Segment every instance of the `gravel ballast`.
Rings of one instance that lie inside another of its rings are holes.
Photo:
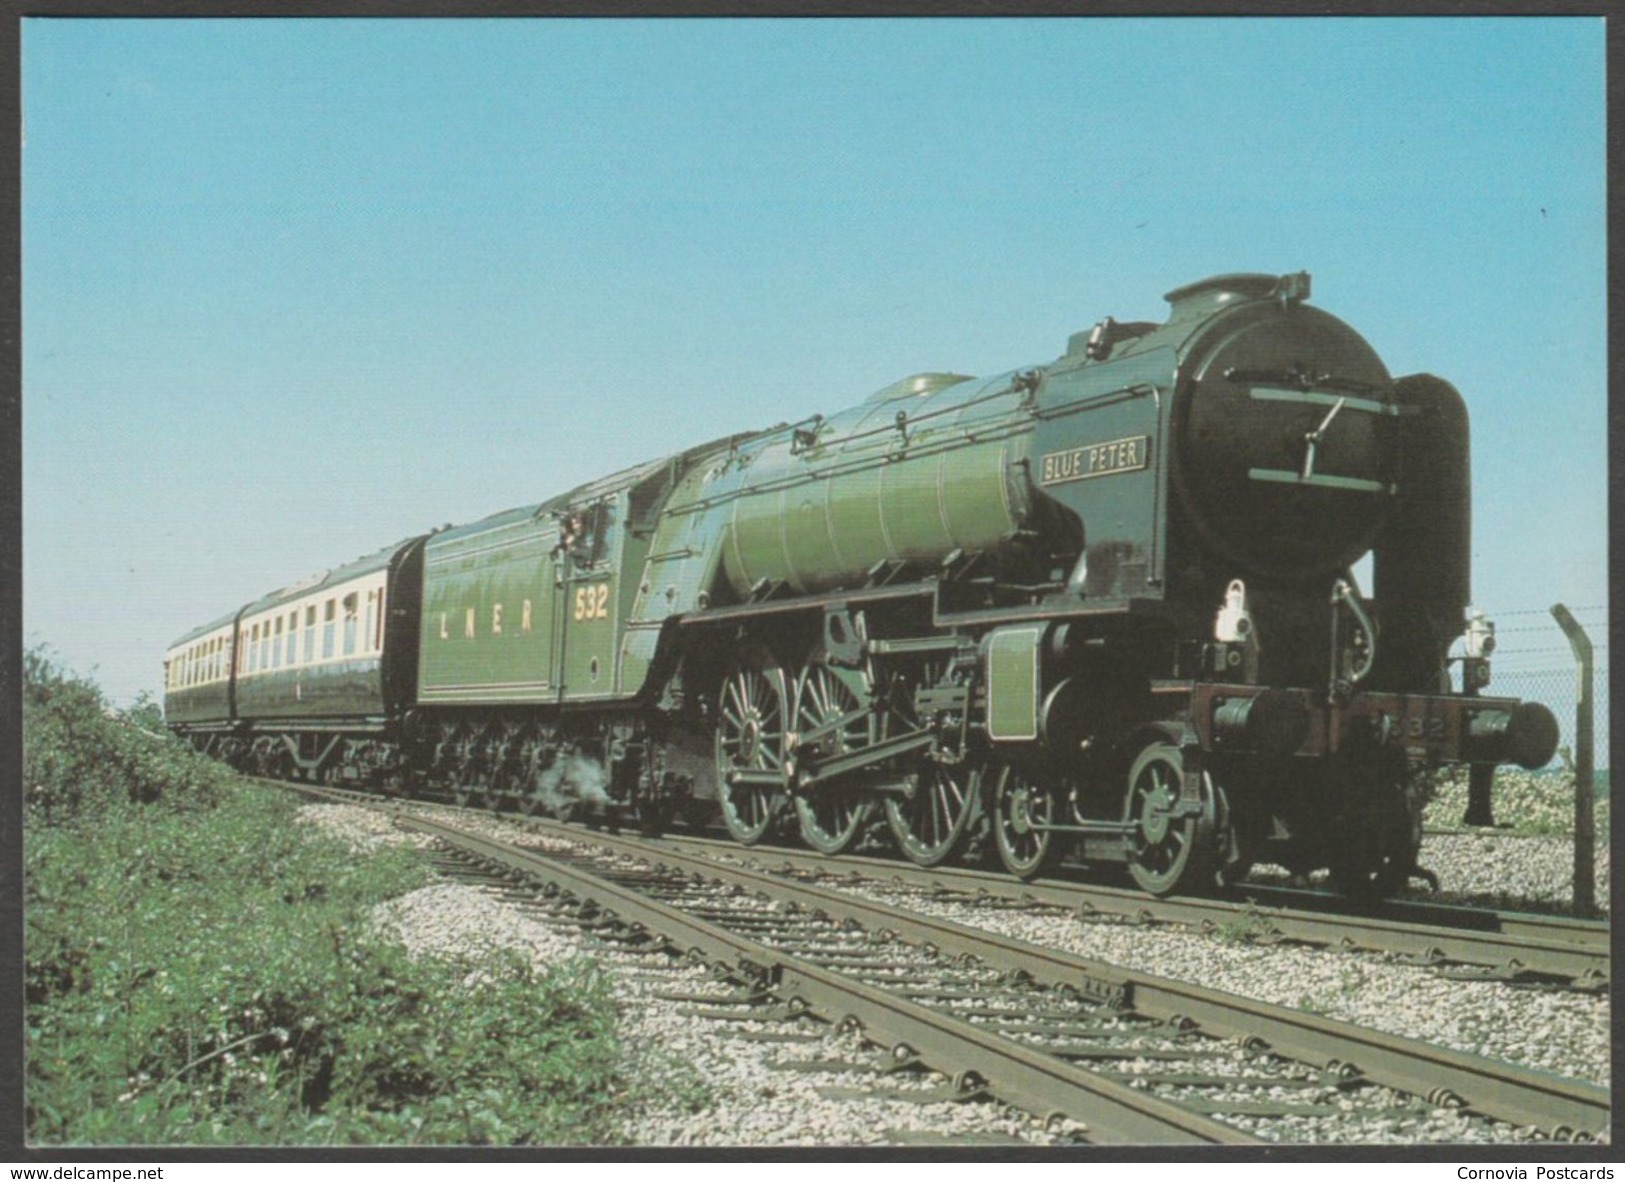
[[[775,1068],[788,1060],[836,1060],[877,1065],[884,1052],[863,1046],[857,1035],[803,1023],[794,1028],[822,1031],[816,1042],[754,1042],[740,1036],[762,1024],[698,1020],[683,1006],[653,996],[674,990],[727,992],[703,968],[672,966],[668,958],[610,948],[536,922],[491,890],[441,883],[380,909],[377,920],[423,953],[439,954],[495,947],[529,948],[538,960],[553,961],[577,954],[596,956],[614,975],[627,1048],[659,1059],[636,1065],[643,1077],[704,1078],[707,1095],[698,1111],[686,1098],[692,1086],[627,1114],[626,1135],[632,1143],[654,1145],[762,1145],[877,1144],[949,1134],[996,1143],[1013,1138],[1042,1144],[1070,1140],[1076,1129],[1047,1129],[1036,1119],[988,1103],[915,1105],[892,1100],[831,1100],[818,1089],[874,1083],[873,1072],[807,1074]],[[1378,955],[1251,945],[1237,938],[1078,919],[1059,912],[1013,912],[931,899],[910,891],[832,883],[826,885],[1117,965],[1323,1014],[1425,1041],[1603,1084],[1609,1080],[1607,999],[1573,993],[1518,990],[1497,983],[1455,980]],[[1566,839],[1430,834],[1422,860],[1450,884],[1487,860],[1478,843],[1541,842],[1567,849]],[[557,850],[577,848],[576,843],[539,835],[509,820],[427,806],[422,809],[487,836]],[[1479,1140],[1484,1131],[1442,1113],[1423,1128],[1396,1120],[1393,1140]],[[351,826],[360,841],[382,837],[389,818],[349,806],[321,806],[323,828]],[[1306,1122],[1301,1135],[1320,1142],[1340,1139],[1336,1122]],[[882,1086],[942,1087],[942,1077],[892,1076]],[[1528,890],[1529,860],[1513,853],[1506,873]]]
[[[543,923],[496,889],[442,881],[380,906],[372,917],[379,930],[399,939],[416,955],[480,955],[499,948],[520,951],[538,964],[559,963],[573,956],[591,956],[610,974],[621,1017],[621,1039],[632,1059],[627,1070],[644,1081],[671,1078],[676,1087],[655,1087],[625,1114],[624,1135],[631,1144],[686,1146],[776,1146],[918,1144],[953,1138],[962,1144],[1067,1144],[1076,1142],[1082,1127],[1067,1121],[1051,1123],[995,1102],[919,1103],[880,1098],[832,1099],[819,1089],[876,1087],[920,1091],[945,1088],[950,1082],[938,1073],[878,1075],[886,1051],[864,1043],[859,1034],[812,1022],[711,1021],[693,1016],[694,1003],[670,1001],[659,994],[702,993],[724,1003],[731,989],[702,966],[678,963],[664,953],[628,951]],[[374,813],[348,806],[324,806],[323,826],[371,837]],[[852,1063],[853,1070],[809,1073],[783,1068],[796,1059]],[[788,1032],[814,1036],[806,1041],[772,1042],[747,1039],[749,1032]],[[458,819],[494,836],[515,837],[511,827],[493,819],[471,825],[466,814]]]

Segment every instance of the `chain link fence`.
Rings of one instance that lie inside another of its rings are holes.
[[[1540,702],[1554,712],[1560,728],[1559,753],[1547,767],[1561,770],[1565,750],[1572,759],[1576,758],[1576,709],[1579,697],[1578,665],[1565,635],[1547,609],[1529,609],[1489,614],[1496,623],[1497,646],[1492,658],[1492,683],[1483,691],[1486,695],[1513,697]],[[1609,767],[1609,701],[1607,608],[1604,604],[1570,608],[1590,639],[1594,650],[1593,696],[1595,723],[1594,759],[1601,791],[1606,792],[1606,773]]]

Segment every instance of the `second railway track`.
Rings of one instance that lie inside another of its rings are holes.
[[[1177,897],[1158,899],[1136,891],[1059,878],[1020,882],[1001,874],[947,866],[927,870],[893,859],[848,856],[834,862],[815,854],[781,847],[742,847],[732,842],[687,835],[666,835],[658,844],[707,857],[721,857],[773,872],[893,884],[947,898],[991,898],[1017,905],[1047,906],[1073,913],[1082,919],[1180,925],[1206,930],[1234,930],[1258,942],[1291,942],[1312,946],[1392,953],[1450,970],[1479,969],[1484,976],[1514,983],[1606,992],[1610,981],[1610,928],[1606,922],[1433,904],[1389,902],[1369,912],[1349,911],[1347,900],[1248,884],[1225,898]]]
[[[1101,1142],[1373,1141],[1402,1128],[1406,1140],[1459,1139],[1466,1125],[1492,1140],[1595,1139],[1608,1135],[1608,1094],[1603,1088],[1057,952],[694,852],[669,839],[658,843],[558,826],[555,835],[573,845],[539,852],[395,809],[399,823],[466,850],[489,866],[566,890],[672,947],[724,965],[751,990],[827,1019],[861,1024],[866,1036],[955,1077],[960,1090],[986,1092],[1031,1111],[1081,1120]],[[304,788],[316,795],[352,801],[351,794]]]

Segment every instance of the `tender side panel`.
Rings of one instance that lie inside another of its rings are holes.
[[[521,515],[483,529],[473,528],[429,540],[424,555],[422,629],[419,650],[419,701],[426,703],[505,703],[554,701],[558,694],[557,655],[563,636],[562,611],[570,609],[574,590],[554,586],[559,573],[559,526],[552,516]]]

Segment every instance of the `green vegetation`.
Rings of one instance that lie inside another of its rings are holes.
[[[1531,835],[1571,835],[1574,831],[1574,772],[1565,768],[1532,772],[1510,767],[1497,769],[1493,797],[1494,816],[1498,825],[1509,827],[1512,832]],[[1447,828],[1460,825],[1466,809],[1469,773],[1467,767],[1457,767],[1437,774],[1432,785],[1432,797],[1426,808],[1425,824]],[[1606,842],[1609,828],[1608,772],[1596,773],[1595,827],[1599,842]]]
[[[417,959],[372,931],[366,915],[375,904],[424,883],[428,872],[411,851],[388,848],[363,857],[291,820],[298,802],[273,790],[255,789],[179,744],[108,711],[100,692],[33,651],[25,664],[26,1122],[32,1144],[218,1144],[605,1143],[615,1140],[614,1113],[628,1090],[608,982],[586,961],[540,970],[514,956],[468,961]]]
[[[1213,933],[1217,938],[1226,942],[1240,944],[1251,944],[1269,937],[1275,928],[1264,915],[1247,913],[1238,915],[1213,927]]]

